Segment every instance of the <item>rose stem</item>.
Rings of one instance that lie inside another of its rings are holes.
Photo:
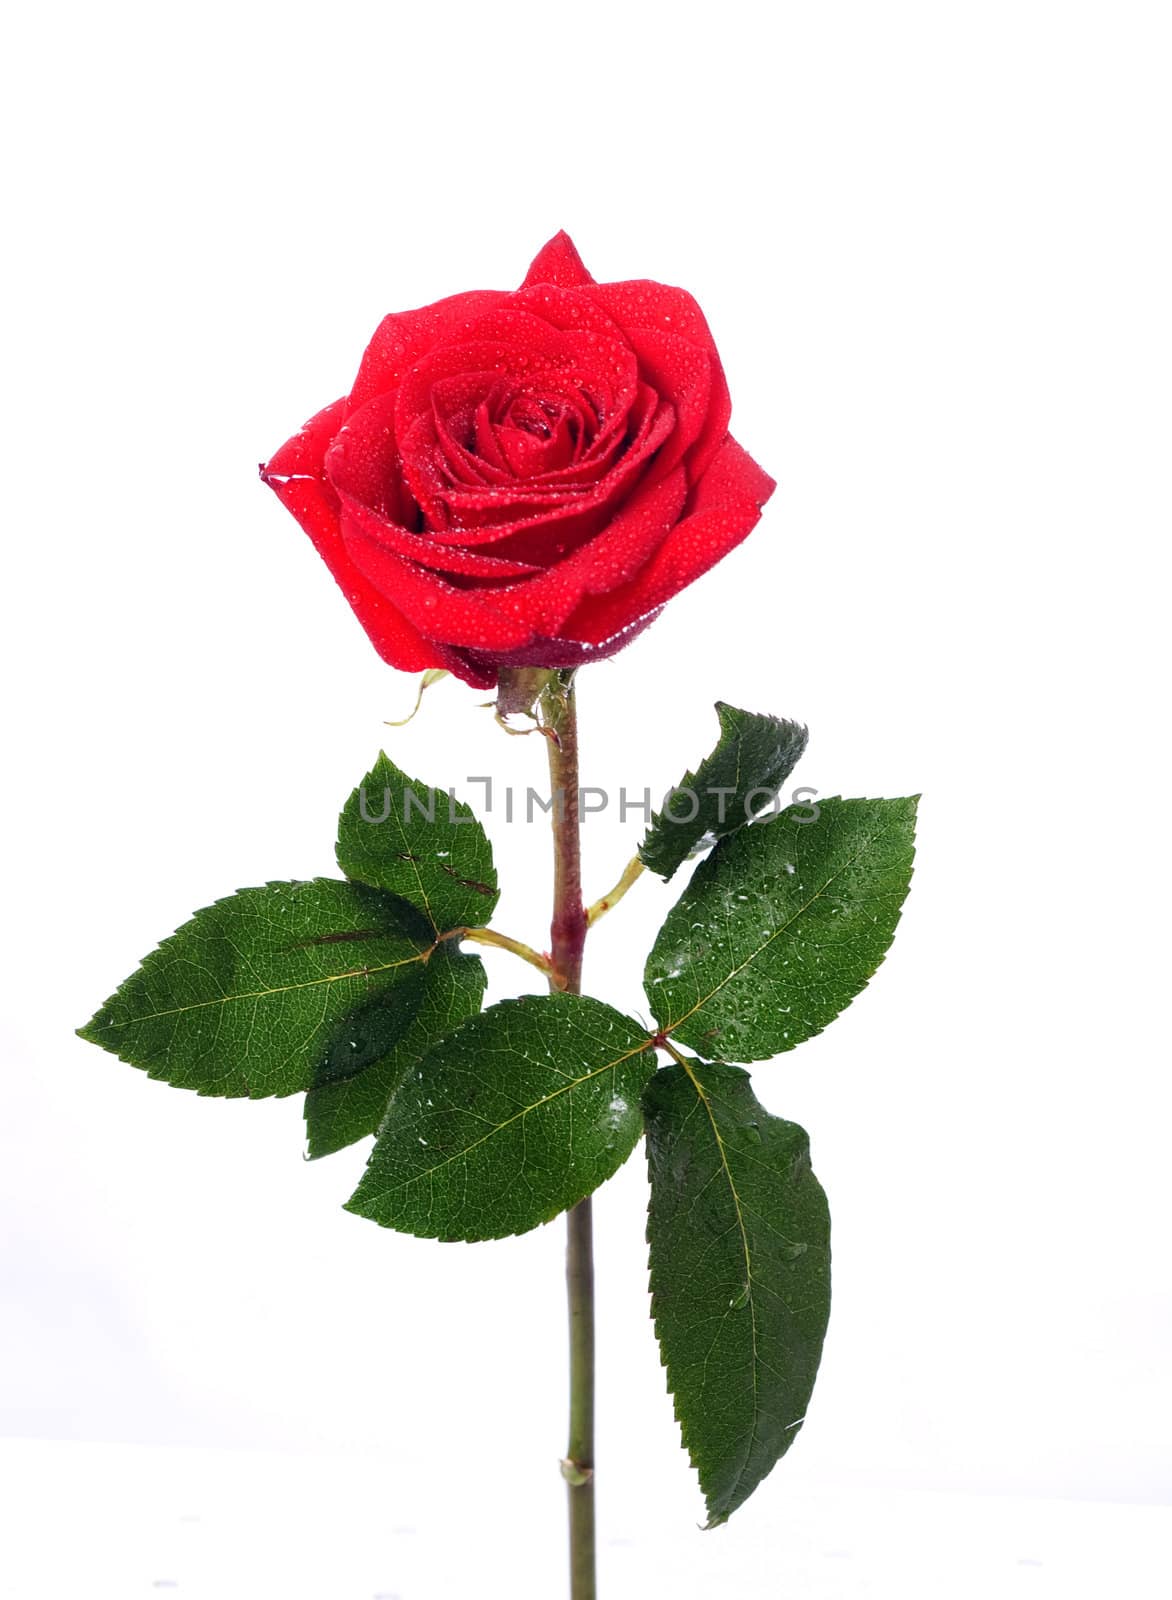
[[[570,1402],[569,1439],[562,1471],[568,1485],[571,1600],[596,1600],[594,1468],[594,1299],[591,1201],[587,1197],[567,1213],[567,1282],[570,1342]],[[556,673],[541,698],[542,720],[553,736],[547,742],[551,783],[555,871],[551,953],[556,976],[565,992],[579,993],[587,923],[581,886],[578,749],[576,706],[572,671]]]

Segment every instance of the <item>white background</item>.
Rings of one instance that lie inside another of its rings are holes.
[[[411,774],[461,788],[472,773],[540,782],[540,740],[505,740],[462,685],[440,685],[405,730],[414,684],[381,665],[304,535],[257,480],[254,465],[349,382],[380,315],[468,287],[513,287],[546,237],[566,226],[597,278],[652,276],[689,287],[707,310],[732,384],[735,434],[781,482],[758,531],[622,655],[583,674],[585,782],[661,791],[713,743],[715,698],[808,720],[813,734],[799,777],[825,794],[924,794],[918,873],[893,952],[872,988],[824,1035],[755,1074],[769,1108],[807,1125],[836,1221],[836,1303],[823,1371],[802,1440],[729,1530],[703,1538],[647,1318],[641,1157],[599,1195],[602,1510],[607,1598],[647,1591],[650,1554],[671,1548],[698,1594],[774,1595],[790,1553],[824,1516],[827,1560],[904,1492],[1151,1503],[1170,1495],[1168,1044],[1159,1002],[1167,961],[1165,726],[1155,642],[1164,629],[1170,372],[1167,11],[1142,4],[613,5],[40,5],[10,22],[5,65],[5,384],[3,1067],[2,1411],[11,1436],[154,1449],[16,1456],[29,1527],[69,1528],[111,1483],[241,1483],[235,1565],[353,1541],[410,1520],[392,1486],[418,1506],[417,1576],[334,1578],[305,1593],[456,1600],[455,1551],[469,1553],[487,1595],[560,1593],[563,1324],[560,1226],[475,1250],[396,1237],[342,1212],[364,1152],[304,1164],[299,1103],[221,1104],[156,1085],[71,1035],[154,942],[206,901],[245,883],[331,871],[334,815],[382,741]],[[674,892],[645,880],[591,941],[588,988],[638,1011],[640,961]],[[548,891],[544,830],[490,818],[504,889],[496,925],[542,944]],[[604,815],[587,827],[588,885],[601,893],[630,854],[639,823]],[[912,1542],[876,1578],[809,1580],[807,1594],[911,1593]],[[204,1592],[171,1547],[110,1593]],[[85,1558],[89,1594],[138,1556],[131,1515]],[[48,1563],[6,1573],[14,1597],[75,1593]],[[489,952],[495,995],[530,987],[528,968]],[[961,1519],[956,1562],[966,1572],[993,1511]],[[1024,1534],[1008,1565],[1046,1577]],[[928,1539],[946,1512],[908,1519]]]

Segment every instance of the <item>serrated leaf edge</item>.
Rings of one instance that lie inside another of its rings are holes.
[[[715,759],[728,733],[726,713],[766,720],[779,726],[799,729],[804,737],[797,756],[781,779],[775,794],[780,791],[780,786],[792,772],[805,752],[809,733],[808,725],[787,718],[779,717],[772,713],[752,712],[719,699],[714,706],[720,726],[720,733],[713,747],[697,764],[695,769],[687,769],[681,782],[674,787],[677,791],[691,789],[704,766]],[[683,858],[666,874],[646,861],[643,851],[656,826],[664,821],[664,810],[652,814],[637,853],[644,866],[665,882],[669,882],[687,861],[694,858],[705,848],[703,837],[694,844]],[[744,737],[737,733],[736,769],[735,784],[739,788]],[[737,832],[743,827],[752,825],[747,819],[718,836],[716,842]],[[709,849],[713,842],[709,836]]]
[[[372,976],[428,960],[440,941],[436,940],[414,956],[398,961],[366,966],[297,983],[226,995],[149,1013],[138,1013],[121,1021],[109,1020],[102,1028],[126,1027],[206,1008],[268,997],[364,976]],[[96,1036],[97,1020],[138,974],[147,959],[171,947],[189,925],[201,916],[231,902],[241,895],[259,889],[300,887],[307,884],[350,882],[354,880],[318,878],[304,880],[268,880],[263,885],[245,886],[194,911],[179,928],[158,943],[98,1009],[88,1023],[74,1030],[79,1037],[108,1049],[101,1038]],[[362,889],[390,900],[397,898],[376,886],[361,884]],[[372,937],[388,937],[384,930],[372,930]]]
[[[428,961],[442,939],[423,946],[416,956],[393,962],[360,967],[299,983],[228,995],[149,1013],[135,1014],[124,1019],[99,1022],[105,1012],[118,1002],[150,958],[170,948],[198,918],[246,894],[271,889],[283,890],[322,884],[350,884],[364,893],[401,906],[418,918],[418,909],[388,891],[346,879],[327,878],[319,875],[313,878],[268,880],[258,885],[246,885],[194,910],[175,931],[163,938],[142,959],[85,1024],[74,1030],[76,1035],[143,1073],[152,1081],[176,1087],[167,1077],[156,1074],[150,1062],[123,1051],[115,1038],[107,1036],[110,1030],[125,1028],[218,1005],[227,1005],[371,976]],[[254,1097],[250,1094],[231,1098],[282,1099],[305,1090],[291,1089],[281,1093]],[[215,1091],[199,1085],[193,1092],[203,1098],[219,1098]],[[384,930],[377,930],[377,937],[389,936]],[[402,930],[405,938],[412,937],[407,930]]]

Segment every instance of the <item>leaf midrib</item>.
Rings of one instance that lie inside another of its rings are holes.
[[[738,1468],[733,1489],[714,1510],[723,1513],[740,1486],[757,1442],[760,1411],[758,1403],[758,1335],[751,1249],[739,1194],[733,1177],[724,1142],[708,1094],[687,1058],[679,1055],[678,1060],[693,1086],[709,1120],[722,1170],[733,1201],[745,1264],[746,1286],[751,1322],[753,1427],[742,1462]]]
[[[651,1036],[613,1060],[574,1079],[516,1112],[504,1121],[496,1124],[477,1140],[431,1166],[402,1180],[379,1189],[380,1197],[388,1196],[432,1176],[454,1162],[464,1159],[517,1122],[564,1094],[572,1092],[596,1077],[653,1048],[656,1040]]]
[[[151,1013],[138,1013],[120,1020],[110,1019],[102,1024],[103,1029],[129,1027],[206,1008],[271,997],[349,979],[369,977],[428,960],[435,949],[434,945],[424,951],[401,960],[353,969],[341,973],[324,975],[297,983],[217,997]]]

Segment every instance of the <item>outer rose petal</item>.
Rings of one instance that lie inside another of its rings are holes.
[[[636,328],[652,328],[677,334],[700,346],[713,356],[717,355],[716,345],[704,314],[693,296],[683,289],[649,280],[627,280],[595,285],[587,291],[588,297],[601,307],[616,324],[625,330]]]
[[[637,578],[625,586],[583,602],[558,631],[563,637],[601,645],[622,629],[654,612],[713,566],[746,537],[759,520],[761,508],[776,487],[775,481],[729,436],[693,495],[691,510],[671,532]]]
[[[708,323],[695,299],[687,291],[645,279],[595,285],[587,293],[629,336],[640,330],[667,333],[692,343],[708,353],[711,363],[711,391],[706,419],[689,456],[690,479],[694,484],[704,474],[727,433],[732,408],[726,378]]]
[[[398,555],[368,538],[350,537],[346,552],[379,593],[393,595],[395,605],[415,628],[438,647],[456,646],[492,653],[513,649],[531,642],[535,631],[512,603],[509,588],[458,588],[444,577]]]
[[[341,538],[338,497],[321,475],[324,454],[341,423],[346,401],[338,400],[311,419],[261,469],[261,476],[306,532],[348,600],[380,656],[390,664],[406,672],[451,665],[448,654],[427,642],[394,605],[359,572],[347,555]]]
[[[341,490],[341,533],[347,548],[360,567],[367,571],[367,563],[362,546],[370,544],[445,576],[494,579],[499,583],[541,572],[540,568],[522,562],[505,560],[475,551],[466,551],[460,547],[440,544],[426,534],[414,534]]]
[[[670,401],[676,410],[676,424],[672,436],[656,460],[653,470],[655,477],[665,477],[685,456],[701,436],[713,412],[714,362],[707,354],[686,340],[648,330],[633,330],[628,336],[638,358],[641,375],[661,397]],[[727,411],[720,419],[721,437],[728,431]]]
[[[563,229],[545,245],[534,259],[521,286],[527,288],[535,284],[548,283],[564,288],[571,288],[596,282],[585,267],[569,235]]]
[[[470,291],[446,298],[425,307],[384,317],[368,346],[349,397],[350,410],[356,409],[374,397],[397,388],[408,368],[449,334],[462,330],[465,324],[508,298],[504,291]]]
[[[586,596],[612,590],[635,577],[670,534],[685,504],[687,484],[682,466],[665,480],[640,488],[607,526],[575,552],[544,573],[515,586],[516,603],[540,635],[556,634]]]
[[[394,392],[375,398],[357,410],[350,409],[345,423],[336,434],[326,451],[323,467],[324,478],[341,494],[348,494],[399,523],[414,519],[415,507],[403,490],[398,469],[398,446],[394,431]]]
[[[325,452],[343,424],[347,401],[343,398],[332,403],[307,421],[298,432],[287,441],[261,469],[261,477],[267,482],[275,478],[309,475],[321,477]]]

